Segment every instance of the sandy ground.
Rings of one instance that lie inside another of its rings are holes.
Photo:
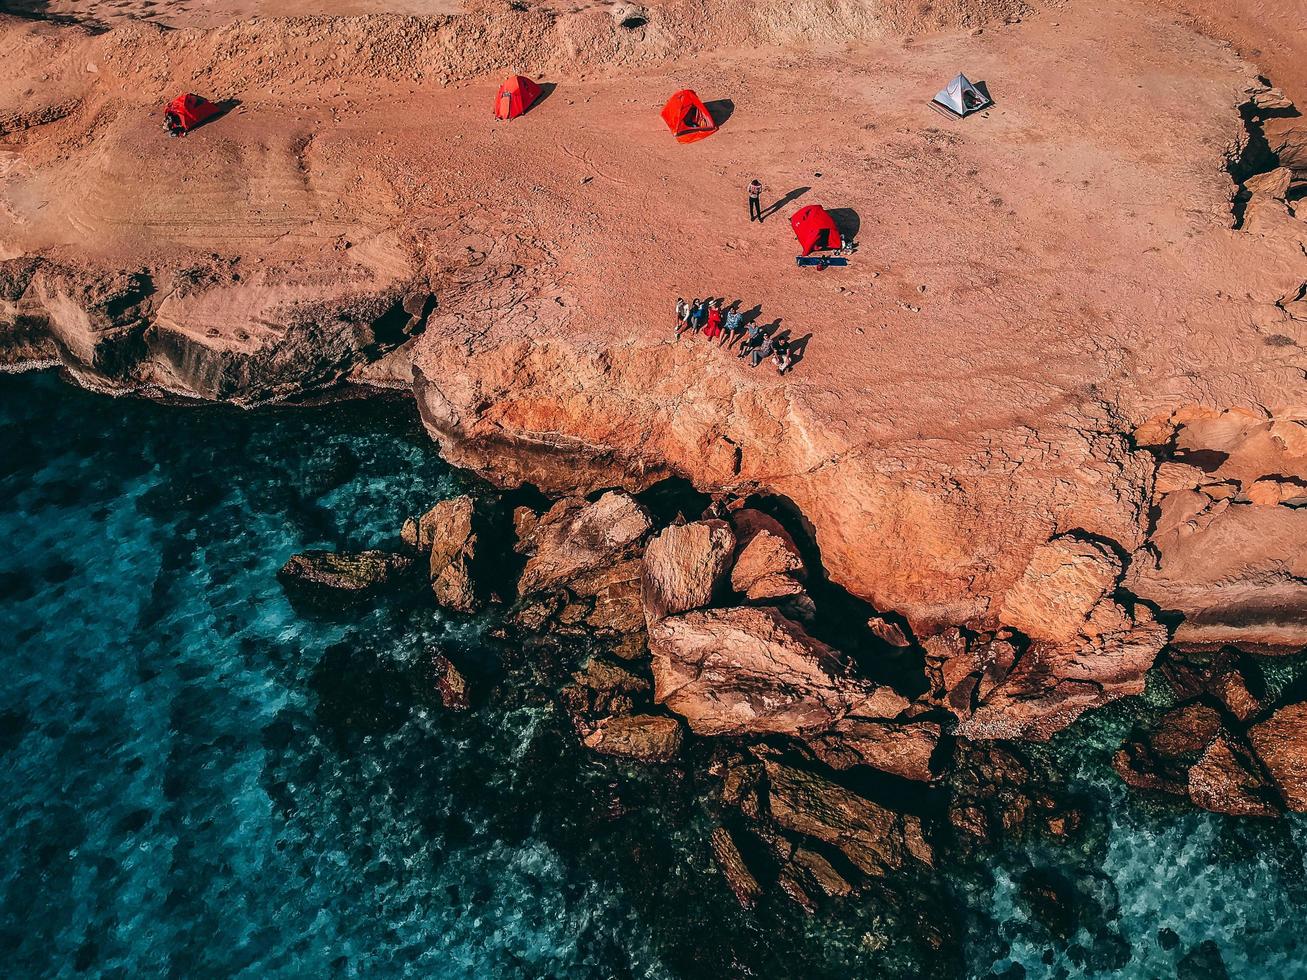
[[[1048,8],[1014,22],[906,36],[875,30],[850,43],[748,43],[732,32],[680,62],[645,54],[623,35],[610,65],[583,36],[578,58],[515,26],[489,54],[445,36],[383,44],[367,22],[273,34],[270,26],[68,39],[52,27],[11,26],[27,39],[0,79],[0,96],[21,107],[80,99],[70,117],[10,138],[0,151],[7,221],[0,224],[2,254],[45,254],[108,266],[236,262],[299,290],[354,277],[384,282],[429,275],[443,304],[432,331],[405,355],[430,375],[448,374],[456,351],[484,365],[522,339],[559,348],[602,381],[569,401],[566,376],[503,400],[503,426],[589,428],[589,436],[644,442],[683,469],[718,476],[705,431],[741,447],[737,475],[797,499],[828,535],[823,543],[838,579],[899,609],[915,594],[939,594],[940,616],[974,614],[991,579],[1012,581],[1034,542],[1076,527],[1138,548],[1144,521],[1124,485],[1142,478],[1107,463],[1098,441],[1186,403],[1296,410],[1304,401],[1304,347],[1282,342],[1280,301],[1305,281],[1304,222],[1233,231],[1224,154],[1242,132],[1237,107],[1258,68],[1152,5],[1115,1]],[[784,379],[695,339],[672,344],[671,309],[677,295],[735,299],[803,345],[801,363]],[[806,203],[838,210],[859,244],[848,270],[796,270],[788,216]],[[673,142],[657,117],[663,98],[682,85],[732,105],[721,132],[692,146]],[[165,97],[186,88],[241,102],[235,112],[182,140],[162,139],[156,115]],[[541,78],[558,86],[526,117],[505,125],[490,117],[498,76],[543,51]],[[926,100],[959,69],[987,85],[996,107],[962,122],[938,116]],[[746,221],[744,187],[756,175],[783,204],[762,226]],[[257,302],[258,275],[203,316],[211,330]],[[851,495],[866,504],[857,532],[830,529],[849,524]],[[901,565],[926,550],[920,569]]]
[[[0,7],[5,12],[45,17],[61,21],[103,27],[112,27],[129,21],[140,20],[175,28],[210,28],[253,17],[354,16],[385,13],[415,16],[447,15],[461,12],[460,0],[6,0]]]

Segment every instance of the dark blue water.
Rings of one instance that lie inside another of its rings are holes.
[[[1128,798],[1105,764],[1130,721],[1127,711],[1107,711],[1048,749],[1050,762],[1086,794],[1093,832],[1069,846],[1031,841],[949,867],[904,907],[869,895],[810,918],[779,897],[742,913],[721,882],[704,841],[712,820],[710,796],[688,767],[627,767],[579,752],[548,692],[556,671],[487,638],[492,619],[448,618],[420,600],[325,615],[292,608],[274,577],[286,555],[308,547],[359,548],[392,544],[404,517],[462,489],[402,402],[246,413],[105,399],[32,375],[0,377],[0,957],[5,977],[523,977],[1174,976],[1184,955],[1213,948],[1231,977],[1306,977],[1303,821],[1237,822]],[[1030,868],[1053,869],[1079,884],[1078,924],[1070,937],[1055,937],[1033,917],[1017,883]],[[476,710],[451,715],[434,699],[424,663],[439,646],[473,677]],[[936,952],[915,935],[910,918],[923,908],[953,924],[957,941]]]

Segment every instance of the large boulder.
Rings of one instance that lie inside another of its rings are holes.
[[[586,575],[623,559],[633,557],[652,525],[650,513],[629,494],[613,490],[592,503],[583,498],[566,498],[559,501],[537,521],[530,525],[527,534],[518,542],[518,551],[529,555],[519,582],[519,593],[523,595],[569,585]]]
[[[1298,812],[1307,812],[1307,701],[1280,708],[1266,720],[1252,727],[1248,732],[1249,741],[1274,782],[1287,807]]]
[[[920,820],[916,816],[894,812],[820,776],[766,758],[763,763],[766,775],[768,808],[773,820],[786,830],[813,838],[839,849],[864,875],[879,876],[903,868],[911,863],[933,866],[933,853],[924,837]]]
[[[1208,810],[1239,816],[1275,817],[1279,814],[1274,792],[1260,772],[1257,764],[1246,748],[1227,735],[1221,734],[1211,743],[1188,772],[1188,796],[1195,805]]]
[[[646,761],[667,761],[676,756],[680,750],[683,734],[680,722],[676,718],[654,715],[625,715],[601,720],[590,734],[583,739],[585,745],[596,753]]]
[[[642,567],[641,552],[652,523],[648,513],[631,495],[611,491],[593,503],[581,498],[565,498],[539,517],[520,507],[513,517],[519,536],[517,550],[529,556],[518,584],[522,602],[516,615],[520,624],[531,629],[542,629],[551,623],[558,632],[596,632],[620,636],[644,632],[645,618],[641,598]]]
[[[440,502],[418,522],[418,543],[420,548],[424,541],[429,552],[429,572],[432,589],[438,604],[465,613],[475,612],[480,606],[473,570],[477,557],[477,541],[475,505],[471,497],[463,496]]]
[[[278,577],[289,590],[306,599],[323,602],[361,600],[373,597],[406,580],[417,564],[412,556],[375,550],[347,553],[318,550],[311,550],[293,555],[278,572]]]
[[[731,589],[753,601],[779,600],[805,594],[803,583],[806,571],[800,552],[792,537],[776,519],[760,511],[744,508],[731,514],[736,536],[736,553],[731,574]]]
[[[829,732],[809,739],[809,745],[820,760],[834,769],[843,770],[858,766],[867,766],[912,780],[929,781],[934,777],[931,761],[941,736],[941,725],[930,720],[892,721],[846,717],[836,723]]]
[[[835,650],[813,638],[774,608],[747,607],[698,611],[662,619],[649,629],[656,700],[686,719],[694,733],[708,735],[813,734],[823,732],[848,715],[874,719],[892,719],[909,706],[907,700],[892,690],[854,677],[845,659]]]
[[[649,625],[665,617],[709,605],[721,586],[735,546],[735,536],[729,524],[719,519],[668,526],[650,541],[644,554],[642,595],[644,614]]]

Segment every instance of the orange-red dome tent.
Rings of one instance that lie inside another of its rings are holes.
[[[500,119],[512,119],[526,112],[541,95],[541,87],[534,81],[524,76],[514,75],[506,78],[499,90],[495,105],[495,116]]]
[[[806,256],[816,249],[840,249],[843,243],[839,229],[831,215],[818,205],[809,205],[796,212],[791,220],[792,228],[802,248],[802,254]]]
[[[192,93],[187,93],[174,99],[165,109],[165,126],[171,133],[183,135],[221,112],[219,107],[206,99]]]
[[[693,90],[686,89],[676,92],[666,103],[661,113],[662,118],[675,135],[678,141],[686,143],[701,139],[715,132],[718,128],[706,106]]]

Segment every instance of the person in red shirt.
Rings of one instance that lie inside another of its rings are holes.
[[[708,312],[707,325],[704,331],[705,338],[712,340],[717,338],[723,335],[722,326],[722,313],[719,299],[714,299],[711,303]]]

